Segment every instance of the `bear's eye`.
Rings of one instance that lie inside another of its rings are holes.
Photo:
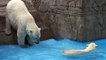
[[[31,35],[33,32],[31,29],[30,31]]]

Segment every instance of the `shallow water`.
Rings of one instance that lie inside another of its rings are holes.
[[[67,39],[63,39],[56,41],[58,40],[52,39],[48,39],[50,40],[42,41],[41,40],[40,44],[36,44],[27,48],[21,48],[17,45],[4,45],[0,46],[0,60],[106,60],[106,39],[104,39],[96,41],[95,42],[98,46],[96,50],[92,52],[85,55],[77,56],[72,56],[74,57],[70,56],[66,56],[62,55],[62,51],[68,49],[83,49],[87,46],[85,45],[91,43],[89,42],[83,43],[72,41]]]

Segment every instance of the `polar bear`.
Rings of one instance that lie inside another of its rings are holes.
[[[63,51],[63,55],[73,56],[85,54],[90,52],[96,49],[97,45],[95,43],[91,43],[87,45],[87,47],[83,50],[65,50]]]
[[[28,42],[29,44],[33,44],[35,41],[37,43],[41,35],[40,32],[41,29],[37,26],[32,15],[30,14],[23,1],[21,0],[13,0],[9,1],[9,2],[6,7],[6,24],[5,33],[9,35],[10,33],[11,35],[11,27],[12,27],[17,30],[17,34],[18,44],[22,47],[26,47],[25,42],[25,38],[27,35]]]

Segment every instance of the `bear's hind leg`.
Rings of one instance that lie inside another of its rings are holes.
[[[11,25],[9,20],[7,16],[6,15],[6,19],[5,28],[5,33],[8,35],[12,34],[11,33]]]
[[[17,33],[18,41],[19,46],[23,48],[27,48],[29,46],[25,45],[25,39],[26,35],[25,32],[21,31],[18,29]]]

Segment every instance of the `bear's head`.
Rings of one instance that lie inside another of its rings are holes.
[[[92,42],[93,43],[87,44],[87,47],[91,47],[96,48],[98,46],[96,44]]]
[[[87,44],[87,46],[85,50],[88,51],[92,51],[96,49],[97,45],[94,43],[89,43],[91,44]]]
[[[27,33],[29,37],[32,41],[34,43],[39,43],[39,40],[41,36],[41,33],[40,32],[41,28],[37,28],[39,29],[29,29],[28,28]]]

